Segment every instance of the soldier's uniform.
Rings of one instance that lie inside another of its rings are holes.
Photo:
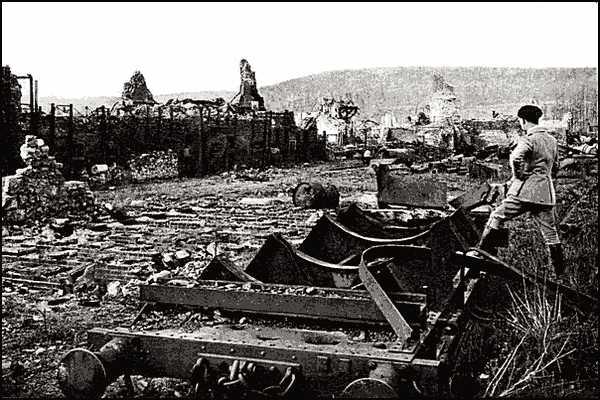
[[[502,202],[491,214],[481,239],[479,247],[485,250],[493,248],[499,231],[503,226],[505,222],[527,212],[532,216],[539,226],[544,239],[550,250],[551,257],[557,276],[564,272],[562,249],[556,226],[554,211],[556,199],[553,180],[556,176],[559,167],[558,148],[556,139],[544,127],[535,126],[527,130],[526,136],[520,137],[509,158],[512,171],[512,179],[505,198]]]

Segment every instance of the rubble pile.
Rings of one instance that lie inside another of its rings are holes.
[[[64,211],[64,213],[70,216],[84,217],[92,213],[94,208],[94,196],[87,183],[80,181],[66,181],[62,187],[61,194],[58,198],[58,203],[59,209]]]
[[[422,139],[425,145],[445,150],[452,151],[455,147],[454,129],[451,125],[443,124],[433,124],[423,127],[419,131],[419,135]]]
[[[134,181],[143,181],[151,179],[163,179],[174,178],[178,176],[178,158],[176,153],[170,149],[166,151],[155,151],[137,156],[128,162],[128,166],[131,171],[131,176]]]
[[[125,100],[131,100],[134,104],[145,103],[156,103],[153,98],[152,94],[148,88],[143,74],[139,71],[135,71],[129,81],[125,83],[122,93],[122,98]]]
[[[130,183],[132,179],[131,175],[131,171],[115,164],[107,167],[107,170],[95,170],[97,165],[92,166],[91,170],[91,174],[89,177],[88,182],[93,190],[104,188],[108,186],[116,186],[128,183]]]
[[[18,169],[15,175],[3,177],[3,186],[2,201],[4,214],[3,218],[6,222],[13,223],[42,222],[52,217],[67,216],[87,217],[92,215],[94,208],[94,197],[86,183],[78,181],[70,181],[66,182],[61,172],[62,164],[55,161],[54,157],[49,155],[49,147],[45,145],[43,140],[29,134],[20,149],[21,157],[27,166],[26,168]]]
[[[273,176],[281,174],[281,169],[277,168],[260,169],[258,168],[246,168],[238,169],[234,167],[234,171],[227,171],[218,175],[228,181],[243,181],[262,182],[266,182],[271,180]]]

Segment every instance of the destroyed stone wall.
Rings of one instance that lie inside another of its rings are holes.
[[[332,144],[339,144],[340,139],[348,129],[348,132],[350,128],[347,123],[340,119],[335,118],[330,115],[323,114],[319,114],[316,119],[317,127],[317,131],[319,135],[325,135],[327,143]]]
[[[418,136],[422,137],[423,143],[429,146],[436,147],[443,149],[446,149],[450,151],[454,150],[455,146],[455,142],[454,131],[450,125],[433,126],[429,125],[424,127],[420,127],[417,132]]]
[[[86,183],[78,181],[66,181],[61,172],[62,164],[57,162],[54,157],[49,155],[49,148],[43,140],[29,134],[20,149],[20,154],[27,167],[17,170],[16,174],[2,178],[2,195],[3,223],[16,224],[23,224],[46,221],[53,217],[69,217],[86,218],[91,216],[94,210],[94,197]]]
[[[18,147],[23,139],[23,134],[19,125],[19,120],[21,113],[21,87],[15,75],[12,74],[9,66],[2,66],[2,71],[0,85],[1,85],[0,108],[0,147],[2,151],[0,166],[2,176],[9,174],[17,168],[23,165],[18,155]]]
[[[478,148],[482,148],[495,145],[502,147],[508,146],[515,138],[520,130],[520,126],[517,118],[511,118],[487,120],[462,120],[460,124],[461,128],[465,130],[470,137],[471,143]]]
[[[240,97],[238,105],[243,108],[261,111],[265,111],[264,101],[263,97],[258,93],[257,84],[254,71],[252,71],[251,67],[247,60],[242,59],[240,63],[240,77],[241,81],[240,86]]]
[[[131,100],[134,104],[145,103],[156,103],[150,91],[147,86],[145,79],[143,75],[140,71],[135,71],[129,81],[125,83],[123,88],[122,95],[123,100]]]
[[[111,114],[107,109],[84,116],[75,116],[71,122],[68,117],[42,118],[42,138],[47,141],[52,135],[57,159],[65,164],[64,172],[73,171],[73,177],[78,177],[83,169],[89,170],[94,164],[116,165],[129,168],[131,160],[142,154],[149,154],[156,151],[172,154],[165,157],[159,156],[161,172],[146,171],[138,173],[132,171],[135,180],[166,178],[177,176],[173,169],[174,164],[179,165],[179,176],[192,176],[218,172],[244,165],[253,167],[322,159],[316,134],[310,135],[308,131],[295,126],[292,113],[255,112],[244,114],[205,112],[190,115],[175,108],[166,107],[159,113],[149,112],[155,107],[149,107],[147,112],[136,114],[130,113],[119,116]],[[54,127],[54,135],[50,134],[49,124]]]
[[[433,79],[433,93],[430,105],[430,114],[433,122],[440,122],[449,119],[453,120],[459,118],[459,112],[457,102],[457,98],[454,91],[454,87],[446,82],[442,76],[438,74],[434,74]]]

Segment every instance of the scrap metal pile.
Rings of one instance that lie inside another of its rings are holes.
[[[469,210],[492,200],[493,187],[484,185],[476,191],[466,194],[439,208],[367,210],[353,204],[333,214],[324,214],[307,234],[264,232],[261,246],[249,262],[234,261],[206,246],[210,261],[195,269],[193,278],[189,274],[192,252],[163,253],[161,263],[172,266],[168,274],[158,275],[140,285],[140,299],[145,305],[129,327],[114,329],[95,328],[87,333],[91,350],[80,348],[69,351],[61,361],[58,374],[60,388],[71,398],[99,398],[110,383],[120,376],[168,377],[189,380],[193,394],[202,398],[304,398],[319,396],[395,398],[399,396],[428,396],[461,395],[465,381],[454,369],[459,340],[464,339],[466,322],[481,318],[480,292],[484,290],[487,277],[480,272],[492,269],[487,262],[463,254],[479,240],[479,231],[468,215]],[[183,318],[153,321],[153,315],[169,308],[188,310]],[[524,275],[496,262],[491,264],[496,270],[501,266],[505,276],[523,280]],[[283,211],[275,205],[269,212]],[[451,385],[460,378],[461,385]]]
[[[473,244],[479,236],[459,209],[416,234],[413,230],[396,234],[394,239],[369,237],[350,230],[330,216],[324,215],[297,249],[279,235],[270,236],[245,269],[216,257],[194,283],[183,286],[164,280],[140,287],[140,300],[153,304],[183,305],[201,309],[217,309],[221,315],[237,315],[232,323],[203,323],[201,319],[185,329],[175,326],[164,329],[94,329],[87,334],[97,352],[75,348],[64,357],[59,368],[59,382],[64,393],[74,398],[92,398],[100,396],[111,381],[122,375],[167,376],[191,380],[196,394],[206,393],[231,398],[250,393],[260,398],[342,394],[351,397],[394,396],[400,393],[425,394],[443,393],[448,390],[448,364],[464,323],[465,312],[478,279],[452,260],[453,250]],[[438,235],[449,235],[446,241],[437,240]]]

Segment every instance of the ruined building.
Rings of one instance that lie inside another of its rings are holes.
[[[129,100],[136,104],[156,104],[156,102],[153,98],[152,94],[148,88],[145,79],[143,75],[140,71],[135,71],[129,81],[125,83],[122,93],[122,98],[125,100]]]
[[[325,136],[327,143],[340,145],[344,144],[344,137],[352,136],[354,129],[353,117],[357,114],[359,110],[358,106],[355,106],[352,101],[337,100],[333,98],[323,98],[321,102],[320,109],[315,117],[316,121],[317,132],[319,136]]]
[[[445,81],[444,77],[438,74],[433,74],[433,93],[430,105],[432,122],[439,122],[448,119],[455,120],[459,118],[459,112],[457,102],[457,98],[454,91],[454,87]]]
[[[12,74],[9,66],[2,66],[0,106],[0,127],[1,131],[0,140],[0,146],[3,150],[3,154],[1,162],[1,171],[3,176],[9,174],[22,165],[22,163],[18,156],[18,144],[22,139],[22,134],[18,123],[21,112],[21,87],[16,76]]]
[[[250,109],[260,111],[265,111],[264,100],[262,96],[258,92],[255,74],[252,70],[250,65],[246,59],[242,59],[240,63],[240,77],[241,79],[238,106],[242,109]]]

